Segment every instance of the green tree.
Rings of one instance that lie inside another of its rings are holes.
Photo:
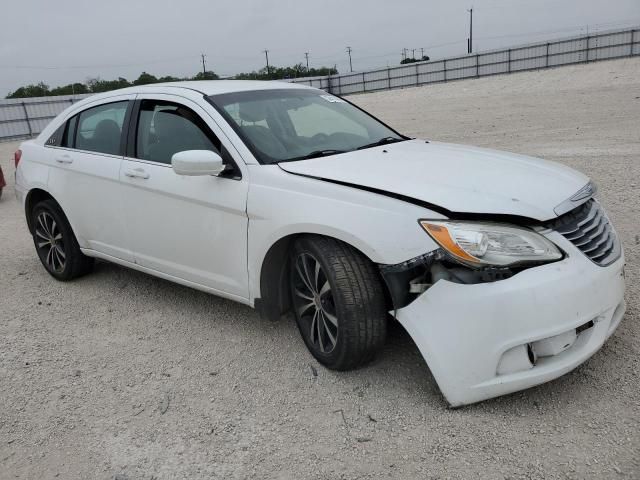
[[[417,59],[408,57],[404,59],[399,63],[403,64],[409,64],[424,61],[429,61],[430,58],[426,55],[421,58]]]
[[[146,72],[142,72],[140,76],[135,80],[133,81],[133,85],[141,85],[157,83],[158,79],[154,76]]]
[[[74,83],[66,85],[57,87],[50,90],[49,95],[55,96],[60,95],[77,95],[89,93],[89,89],[87,85],[82,83]]]
[[[182,81],[183,79],[176,77],[175,77],[168,75],[169,76],[160,77],[157,79],[158,83],[165,82],[173,82]]]
[[[105,92],[117,89],[124,88],[131,86],[131,83],[124,78],[120,77],[116,80],[102,80],[99,78],[91,78],[87,80],[87,86],[91,94],[92,93],[96,93]]]
[[[267,80],[286,79],[303,77],[335,75],[339,71],[335,68],[326,67],[316,68],[311,68],[308,70],[300,63],[289,67],[270,66],[269,71],[268,72],[266,66],[258,71],[246,73],[241,73],[235,76],[236,79],[263,80]]]
[[[192,80],[215,80],[219,79],[219,77],[215,72],[211,71],[208,71],[204,72],[198,72],[193,78],[192,76]]]
[[[5,97],[7,98],[22,98],[37,97],[48,96],[50,93],[49,88],[50,87],[43,82],[40,82],[36,84],[32,84],[19,88]]]

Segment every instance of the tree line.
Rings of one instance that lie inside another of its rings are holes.
[[[11,99],[20,98],[99,93],[132,86],[166,82],[170,82],[194,80],[216,80],[220,78],[215,72],[211,71],[198,72],[195,76],[182,78],[171,76],[158,77],[143,71],[138,78],[131,82],[122,77],[112,80],[103,80],[98,77],[87,79],[84,83],[78,82],[52,88],[43,82],[23,86],[8,94],[6,98]],[[233,79],[270,80],[286,79],[302,77],[334,75],[338,73],[336,68],[325,67],[308,69],[301,64],[288,67],[279,67],[275,66],[265,67],[259,70],[235,75]]]
[[[338,70],[334,67],[306,68],[301,62],[295,65],[286,67],[270,66],[269,68],[265,67],[257,71],[253,71],[249,73],[241,73],[234,76],[235,79],[246,80],[269,80],[288,79],[304,77],[326,76],[338,74]]]
[[[403,59],[400,63],[403,64],[409,64],[418,62],[429,61],[430,59],[428,56],[424,55],[421,58],[409,57]]]

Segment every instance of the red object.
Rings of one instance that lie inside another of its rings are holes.
[[[6,184],[2,170],[1,166],[0,168],[0,189],[7,185]]]
[[[17,169],[17,167],[22,155],[22,152],[19,148],[14,154],[14,160],[15,166]]]

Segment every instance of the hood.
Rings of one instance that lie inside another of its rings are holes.
[[[411,140],[394,144],[308,160],[279,163],[282,169],[291,173],[348,184],[407,197],[439,207],[453,213],[494,214],[515,215],[544,221],[557,217],[555,209],[588,183],[588,177],[568,167],[552,162],[515,154],[474,147],[419,140]]]

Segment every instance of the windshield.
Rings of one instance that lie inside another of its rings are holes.
[[[344,100],[321,91],[301,89],[276,89],[232,93],[211,96],[207,98],[225,118],[247,145],[260,162],[266,164],[332,155],[345,152],[404,140],[404,137]]]

